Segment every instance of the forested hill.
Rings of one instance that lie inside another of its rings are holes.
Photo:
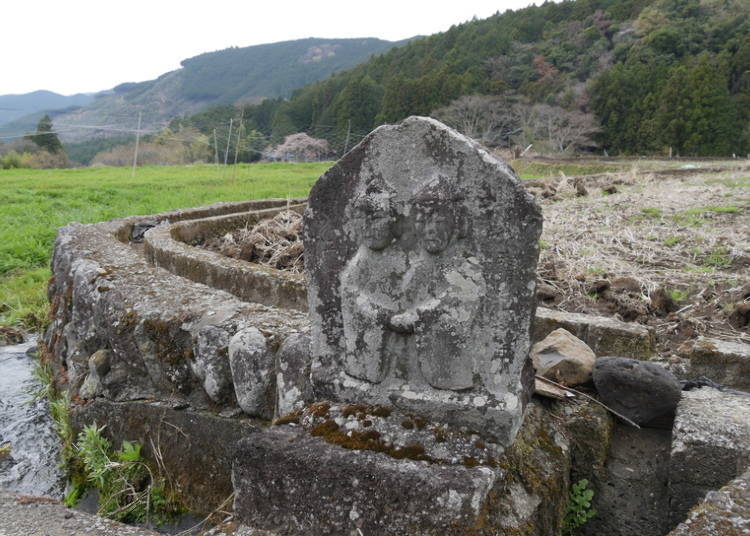
[[[165,74],[154,80],[138,83],[121,83],[110,93],[99,97],[93,102],[77,110],[54,115],[55,127],[66,128],[65,140],[75,140],[102,134],[91,130],[74,130],[75,125],[115,124],[120,129],[133,129],[137,127],[138,114],[142,112],[143,128],[149,129],[161,127],[169,120],[178,115],[194,113],[214,105],[250,102],[258,102],[264,98],[289,97],[293,90],[326,77],[335,71],[352,67],[399,44],[374,38],[348,39],[332,39],[311,38],[240,48],[232,48],[203,54],[183,61],[182,68]]]
[[[535,6],[453,26],[450,30],[397,47],[363,64],[296,91],[291,99],[269,101],[243,110],[250,127],[276,139],[299,130],[328,139],[341,149],[353,133],[362,135],[381,123],[394,122],[412,114],[432,115],[489,144],[504,146],[534,144],[556,150],[593,149],[618,154],[674,152],[685,155],[724,155],[748,152],[750,109],[750,3],[746,0],[575,0]],[[173,122],[172,129],[209,123],[210,114]]]

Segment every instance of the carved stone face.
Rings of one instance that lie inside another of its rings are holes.
[[[454,226],[453,215],[449,207],[442,204],[433,204],[429,205],[423,205],[418,207],[416,217],[416,230],[424,249],[431,254],[438,254],[447,248],[453,235]]]
[[[376,251],[382,250],[389,246],[393,240],[393,218],[390,211],[382,208],[366,207],[359,207],[357,211],[360,219],[361,231],[363,239],[363,243],[370,249]]]

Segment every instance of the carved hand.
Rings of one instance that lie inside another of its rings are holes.
[[[414,326],[419,319],[415,311],[407,311],[406,312],[394,315],[389,319],[388,327],[395,332],[407,334],[414,332]]]

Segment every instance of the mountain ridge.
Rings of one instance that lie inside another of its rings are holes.
[[[207,52],[182,60],[180,68],[163,74],[152,80],[119,84],[109,91],[101,93],[81,107],[51,114],[63,140],[69,142],[82,140],[98,135],[112,135],[105,128],[100,131],[91,128],[74,130],[79,125],[117,126],[121,130],[137,129],[139,112],[142,117],[141,129],[146,130],[158,130],[174,117],[196,113],[213,105],[243,103],[256,103],[266,98],[288,97],[298,88],[326,77],[335,72],[349,68],[409,40],[394,42],[373,38],[350,38],[344,39],[306,38],[244,47],[232,47],[217,51]],[[28,127],[34,118],[30,116],[15,122],[15,127]]]

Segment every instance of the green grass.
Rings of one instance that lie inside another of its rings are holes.
[[[174,209],[194,207],[220,201],[237,201],[272,197],[305,196],[320,175],[331,166],[330,162],[316,163],[273,163],[218,167],[210,165],[186,166],[152,166],[138,168],[133,179],[130,168],[95,168],[52,170],[36,170],[20,169],[0,171],[0,315],[0,323],[30,328],[38,327],[44,318],[46,281],[49,276],[49,261],[57,228],[71,222],[93,223],[113,218],[134,215],[147,215]]]
[[[661,217],[662,215],[662,210],[657,208],[643,208],[642,207],[641,212],[644,216],[651,217]]]

